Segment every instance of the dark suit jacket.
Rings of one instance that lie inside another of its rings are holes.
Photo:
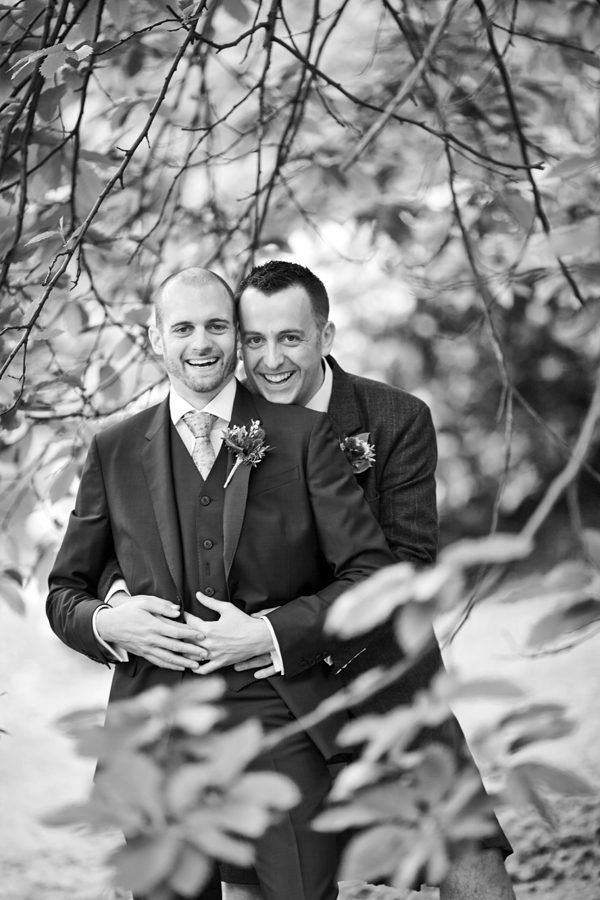
[[[432,564],[436,557],[438,534],[435,483],[437,452],[435,433],[428,406],[416,397],[397,388],[345,372],[332,357],[328,358],[333,370],[333,386],[329,414],[335,431],[340,440],[348,436],[369,432],[369,441],[375,448],[375,464],[356,477],[396,559],[413,563],[417,568]],[[387,667],[402,659],[402,652],[388,623],[370,634],[367,642],[361,637],[331,649],[335,667],[342,670],[345,682],[353,679],[377,665]],[[409,703],[416,690],[424,688],[441,665],[441,657],[434,638],[427,653],[402,680],[362,705],[356,712],[385,712],[401,703]]]
[[[301,408],[274,405],[238,386],[231,424],[248,424],[252,418],[260,420],[272,449],[256,468],[241,465],[225,491],[223,552],[230,599],[249,612],[280,605],[272,621],[282,648],[286,677],[272,679],[279,693],[297,718],[340,687],[339,680],[322,661],[328,650],[318,627],[329,604],[347,588],[394,560],[332,432],[328,416]],[[177,602],[182,595],[182,552],[171,478],[168,400],[97,435],[92,442],[67,531],[50,578],[47,611],[53,629],[66,644],[98,661],[110,661],[93,633],[92,616],[98,606],[97,587],[103,569],[114,554],[133,594],[152,594]],[[183,674],[153,666],[144,659],[132,656],[129,662],[116,666],[110,700],[135,694],[156,683],[177,684]],[[336,721],[317,728],[312,736],[326,755],[333,753]]]

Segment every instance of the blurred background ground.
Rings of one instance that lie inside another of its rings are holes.
[[[69,740],[53,725],[58,716],[81,706],[106,704],[110,672],[64,647],[48,630],[41,604],[31,602],[25,618],[19,618],[4,607],[1,611],[2,696],[0,700],[0,725],[10,733],[0,739],[0,900],[114,900],[109,871],[104,864],[106,853],[120,841],[117,835],[93,836],[82,831],[44,827],[40,818],[58,805],[85,797],[93,772],[93,762],[75,756]],[[521,652],[529,627],[545,612],[543,599],[531,601],[485,603],[476,608],[468,622],[445,654],[449,666],[468,676],[483,675],[508,678],[519,684],[532,699],[564,701],[580,724],[573,734],[563,739],[536,745],[535,756],[564,766],[600,785],[600,635],[562,654],[530,660]],[[519,897],[549,900],[598,900],[600,896],[600,801],[572,799],[555,803],[558,827],[554,834],[532,813],[510,811],[501,818],[516,851],[509,863]],[[468,736],[490,711],[490,705],[469,703],[456,709]]]

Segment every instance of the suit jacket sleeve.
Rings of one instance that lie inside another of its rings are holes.
[[[306,459],[306,480],[320,547],[332,570],[332,582],[316,594],[295,598],[268,615],[277,637],[284,664],[286,677],[291,677],[322,660],[329,654],[330,638],[323,633],[323,625],[328,606],[343,592],[384,566],[394,562],[382,531],[370,510],[352,470],[340,449],[327,416],[318,416],[312,430]]]
[[[96,439],[93,439],[83,472],[74,510],[71,514],[65,536],[49,578],[49,593],[46,605],[46,610],[52,629],[67,645],[97,661],[107,663],[112,661],[95,637],[92,626],[93,611],[104,604],[96,596],[97,585],[105,564],[114,553],[113,539],[101,465]]]
[[[405,430],[399,431],[387,456],[377,484],[379,496],[379,521],[389,546],[396,559],[413,563],[417,568],[432,564],[436,558],[438,535],[435,476],[437,460],[436,436],[429,409],[423,405]]]
[[[438,531],[435,478],[437,459],[436,436],[429,408],[423,405],[403,429],[398,429],[380,470],[377,474],[377,491],[379,495],[379,521],[389,546],[397,561],[406,561],[418,568],[434,563],[437,551]],[[360,655],[366,646],[377,647],[377,656],[370,655],[371,666],[387,664],[398,656],[399,648],[389,620],[368,633],[344,642],[332,644],[331,655],[336,671],[344,668]],[[389,409],[386,419],[392,416]],[[389,429],[389,420],[384,424]]]

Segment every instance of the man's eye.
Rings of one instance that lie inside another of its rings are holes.
[[[227,326],[223,325],[213,325],[210,330],[215,333],[222,333],[226,330]]]
[[[300,339],[297,335],[284,335],[282,338],[283,341],[288,344],[295,344],[299,343]]]
[[[262,338],[255,336],[253,337],[247,337],[245,340],[246,345],[251,347],[255,347],[259,346],[262,342]]]

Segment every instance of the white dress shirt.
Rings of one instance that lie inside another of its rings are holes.
[[[169,400],[170,417],[189,454],[192,455],[195,439],[183,418],[188,411],[200,411],[217,416],[209,435],[216,457],[220,451],[223,441],[223,430],[230,424],[237,387],[237,380],[233,377],[210,402],[200,410],[181,397],[171,385]],[[116,661],[123,662],[128,660],[128,652],[117,645],[108,644],[99,636],[96,626],[96,616],[100,608],[94,614],[92,624],[95,637]],[[262,615],[270,631],[274,648],[271,652],[272,662],[278,672],[283,674],[284,670],[280,649],[274,629],[267,617]],[[121,578],[114,581],[110,588],[105,601],[109,606],[111,597],[120,591],[130,594],[125,580]]]

